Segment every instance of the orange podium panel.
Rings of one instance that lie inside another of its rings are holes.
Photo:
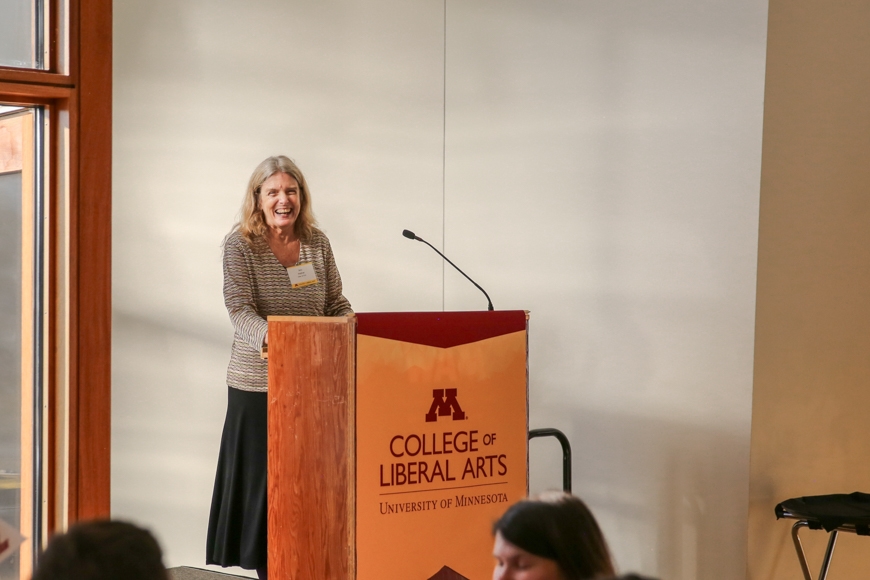
[[[509,505],[526,496],[528,488],[527,315],[522,311],[369,314],[334,319],[295,317],[269,318],[269,566],[271,578],[410,579],[484,579],[492,576],[491,525]]]

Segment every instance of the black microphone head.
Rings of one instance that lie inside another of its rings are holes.
[[[416,235],[412,232],[409,230],[405,229],[402,233],[404,237],[413,240],[417,239]]]

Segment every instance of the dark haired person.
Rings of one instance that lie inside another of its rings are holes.
[[[206,562],[226,567],[233,566],[256,570],[260,579],[267,577],[267,362],[259,356],[267,341],[267,315],[340,316],[352,313],[350,304],[343,295],[341,280],[328,239],[316,226],[308,185],[299,167],[286,156],[268,157],[256,167],[247,186],[238,222],[223,242],[224,301],[235,331],[227,374],[228,407],[221,442],[207,534]]]
[[[611,578],[616,574],[605,539],[594,517],[584,503],[578,497],[560,492],[551,492],[513,504],[493,526],[495,541],[493,552],[496,562],[492,580],[585,580]]]
[[[75,524],[65,533],[56,534],[50,541],[46,550],[41,556],[32,580],[168,580],[168,575],[163,564],[160,546],[151,533],[132,524],[119,521],[98,520]]]

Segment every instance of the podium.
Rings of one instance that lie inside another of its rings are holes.
[[[348,317],[269,317],[268,476],[268,564],[270,579],[376,580],[386,578],[408,580],[476,580],[492,577],[492,523],[513,503],[526,496],[528,489],[528,317],[525,311],[484,312],[363,313]]]

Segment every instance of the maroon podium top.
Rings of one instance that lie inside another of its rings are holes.
[[[442,348],[448,348],[525,330],[527,323],[525,310],[509,311],[428,312],[376,313],[357,313],[357,334],[389,339]]]

